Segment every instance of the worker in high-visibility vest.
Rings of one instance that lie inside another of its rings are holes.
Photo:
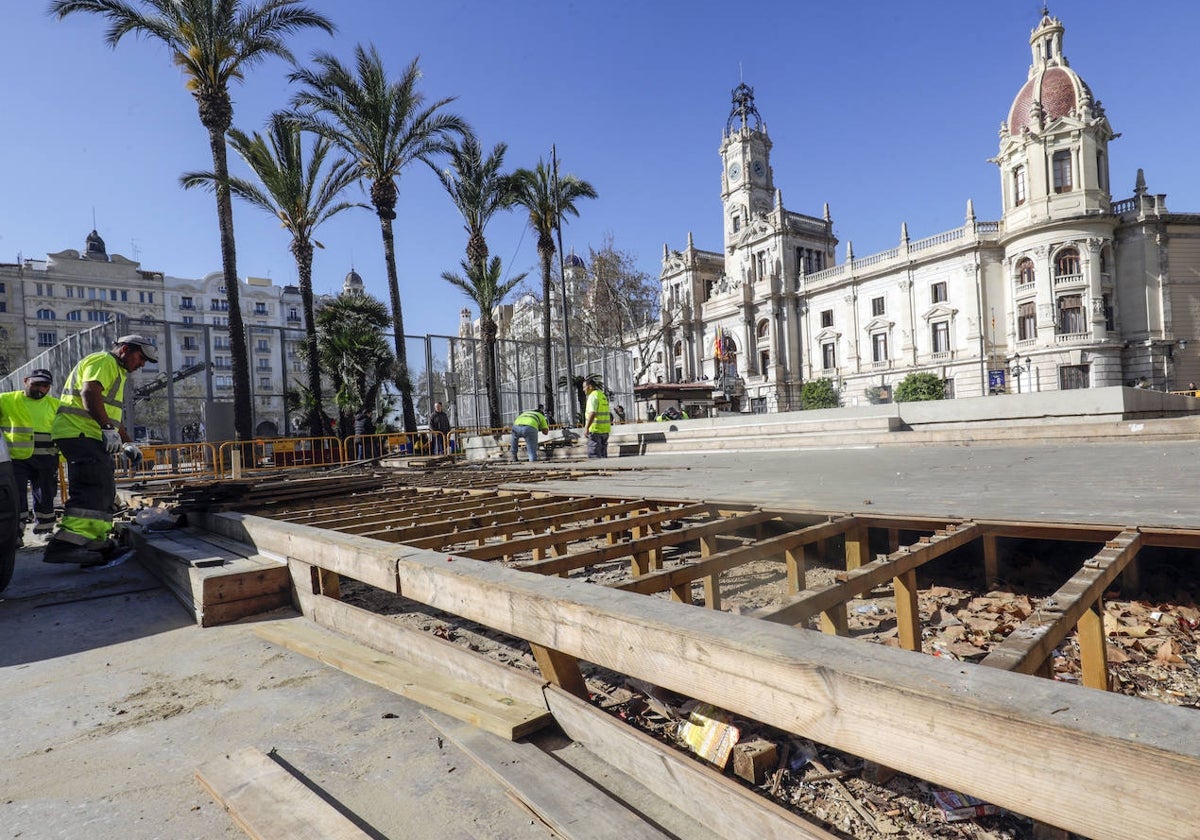
[[[67,460],[68,494],[59,528],[47,543],[43,560],[52,563],[70,563],[89,566],[105,564],[115,553],[116,543],[110,539],[116,495],[114,455],[121,453],[133,464],[140,462],[141,453],[122,424],[124,387],[127,375],[158,359],[155,343],[142,335],[127,335],[118,339],[111,351],[100,351],[89,355],[76,364],[64,383],[60,403],[52,429],[52,438]]]
[[[511,430],[511,445],[512,459],[515,463],[518,459],[518,444],[521,439],[525,440],[528,461],[533,462],[538,461],[538,432],[549,432],[549,424],[540,404],[536,410],[526,410],[521,412],[514,421]]]
[[[608,438],[611,431],[611,416],[608,397],[600,387],[598,377],[590,375],[584,379],[583,387],[587,397],[584,430],[587,441],[587,458],[608,458]]]
[[[38,368],[23,379],[24,389],[0,394],[0,425],[12,459],[17,489],[18,510],[23,523],[29,519],[28,494],[31,486],[35,521],[33,534],[48,534],[53,530],[55,521],[54,502],[58,484],[58,451],[51,439],[51,429],[60,401],[49,394],[53,381],[50,370]]]

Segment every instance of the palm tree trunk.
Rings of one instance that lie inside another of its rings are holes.
[[[314,316],[312,277],[313,245],[309,242],[293,241],[292,248],[298,271],[304,321],[308,387],[313,401],[308,420],[310,437],[324,437],[323,402],[319,359],[317,353],[317,334]]]
[[[404,429],[408,433],[415,433],[417,425],[412,396],[412,389],[407,360],[404,333],[403,317],[395,258],[393,229],[391,219],[380,213],[382,235],[393,322],[396,363],[396,373],[394,381],[401,395]]]
[[[245,328],[240,307],[240,292],[238,281],[231,195],[227,184],[228,174],[227,153],[224,131],[215,127],[209,129],[209,138],[214,167],[217,207],[224,281],[229,308],[229,326],[234,397],[234,424],[236,437],[240,440],[251,440],[253,436],[253,420],[250,390],[250,380]]]
[[[553,380],[551,329],[551,260],[553,253],[553,246],[547,249],[539,242],[538,250],[541,263],[543,294],[543,362],[544,404],[547,415],[555,417],[554,401],[555,387]]]
[[[489,417],[489,426],[494,429],[500,428],[502,421],[500,415],[497,376],[497,367],[496,350],[498,326],[489,313],[481,313],[481,329],[484,341],[485,387],[487,397]]]

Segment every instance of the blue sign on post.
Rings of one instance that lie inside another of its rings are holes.
[[[988,372],[988,378],[989,394],[1004,393],[1007,391],[1006,384],[1006,371],[1003,369],[990,369]]]

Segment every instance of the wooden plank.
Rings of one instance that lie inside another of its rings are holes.
[[[919,543],[845,573],[842,580],[828,586],[798,593],[781,604],[756,610],[751,615],[762,620],[788,624],[804,624],[814,615],[828,611],[836,605],[844,604],[852,598],[966,544],[979,537],[983,533],[977,525],[968,524],[960,526],[951,526],[931,537],[922,537]]]
[[[836,840],[834,835],[774,804],[708,766],[681,753],[566,692],[551,686],[546,689],[546,699],[557,723],[569,737],[609,764],[637,780],[650,792],[662,799],[676,804],[698,822],[726,840]]]
[[[372,837],[280,765],[254,747],[246,747],[228,755],[208,761],[195,770],[196,779],[230,815],[240,828],[256,840],[368,840]]]
[[[981,665],[1026,674],[1034,674],[1044,662],[1048,661],[1054,650],[1074,628],[1093,603],[1100,599],[1107,588],[1136,556],[1141,546],[1141,535],[1135,531],[1125,531],[1107,543],[1105,547],[1057,591],[981,661]]]
[[[623,558],[632,554],[682,544],[709,534],[714,534],[751,526],[772,518],[772,514],[764,511],[755,511],[724,519],[717,519],[668,531],[628,542],[537,562],[518,564],[517,569],[549,575]],[[652,519],[659,522],[699,515],[710,509],[708,505],[698,504],[676,509],[665,509],[642,518],[644,524]]]
[[[462,552],[462,556],[483,560],[507,557],[539,547],[545,547],[564,540],[579,540],[603,535],[614,530],[624,530],[639,524],[644,524],[669,518],[669,509],[625,517],[609,522],[604,522],[564,529],[556,533],[511,540],[501,543],[488,545]]]
[[[984,574],[985,586],[989,589],[996,587],[999,582],[998,549],[996,535],[989,533],[985,533],[982,540],[984,559]]]
[[[530,575],[495,564],[445,556],[243,514],[223,514],[262,551],[287,554],[304,562],[360,564],[396,562],[397,584],[406,597],[599,665],[939,784],[944,785],[1097,840],[1127,840],[1129,825],[1155,840],[1191,840],[1195,823],[1195,779],[1200,777],[1200,718],[1191,710],[1063,684],[862,643],[726,613],[690,608],[664,599],[646,598],[570,579]],[[1120,767],[1120,774],[1079,774],[1079,767]]]
[[[704,559],[671,569],[643,575],[634,580],[610,584],[613,588],[645,594],[668,590],[681,584],[730,570],[746,563],[772,558],[842,531],[853,518],[846,517],[829,523],[823,523],[709,555]]]
[[[562,528],[571,522],[595,519],[595,513],[603,510],[612,516],[648,507],[645,501],[634,501],[615,504],[597,500],[577,499],[516,508],[505,513],[471,517],[479,523],[469,528],[459,528],[456,522],[443,520],[439,529],[435,524],[416,529],[405,529],[385,537],[390,541],[396,541],[423,548],[437,548],[482,539],[497,538],[500,533],[513,534],[525,532],[537,534],[555,527]]]
[[[533,707],[545,707],[542,689],[546,682],[534,673],[506,665],[430,633],[410,628],[390,618],[347,603],[318,595],[298,585],[300,607],[305,617],[322,627],[418,667],[436,669],[453,678],[511,696]],[[304,578],[311,567],[293,559],[294,577]]]
[[[360,644],[316,628],[307,621],[287,620],[260,623],[253,628],[259,637],[316,660],[405,697],[511,740],[522,737],[544,726],[550,718],[543,709],[532,707],[511,697],[454,679],[432,670],[419,668]]]
[[[427,720],[450,741],[495,777],[548,826],[565,840],[667,840],[668,836],[578,774],[565,769],[560,762],[534,744],[506,742],[490,734],[460,724],[451,726],[426,715]]]

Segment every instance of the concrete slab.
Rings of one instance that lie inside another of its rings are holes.
[[[421,706],[255,638],[251,622],[201,629],[175,599],[136,563],[90,572],[43,564],[36,549],[21,551],[13,583],[0,599],[0,755],[0,821],[7,836],[27,838],[240,838],[245,836],[192,778],[196,767],[214,757],[250,744],[284,761],[360,818],[376,836],[400,838],[550,838],[550,832],[514,805],[488,775],[456,751],[438,746],[437,734],[420,716]]]

